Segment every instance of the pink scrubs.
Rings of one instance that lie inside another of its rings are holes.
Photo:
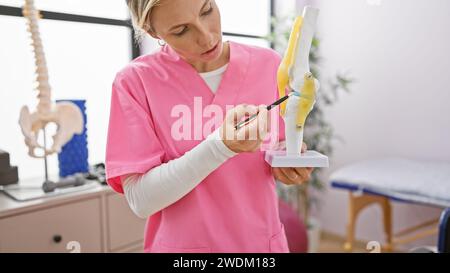
[[[172,111],[176,105],[185,105],[194,110],[194,98],[201,99],[203,109],[209,105],[217,105],[225,113],[226,105],[236,105],[244,103],[257,105],[264,104],[268,105],[277,99],[276,71],[280,62],[280,56],[271,50],[230,42],[230,61],[217,93],[213,94],[204,81],[192,67],[167,45],[158,53],[139,57],[118,73],[113,85],[106,158],[107,180],[110,186],[119,193],[123,193],[120,176],[132,173],[145,173],[154,167],[179,157],[200,143],[207,136],[195,137],[196,129],[192,121],[192,140],[176,140],[171,136],[172,125],[180,118],[173,115]],[[146,252],[289,252],[284,227],[279,219],[278,204],[274,178],[270,166],[264,161],[264,152],[241,153],[227,161],[203,180],[197,187],[175,203],[149,217],[145,230],[145,238],[144,247]],[[284,125],[280,123],[280,138],[284,138]],[[204,125],[210,118],[199,115]]]

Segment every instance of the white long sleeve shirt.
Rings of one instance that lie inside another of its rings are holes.
[[[238,154],[227,148],[219,136],[219,130],[217,130],[191,150],[179,158],[170,161],[153,168],[145,174],[133,174],[125,175],[121,177],[125,195],[130,207],[136,215],[142,218],[146,218],[177,201],[187,194],[192,190],[212,172],[227,160]],[[226,65],[218,69],[210,72],[200,74],[210,88],[213,93],[215,93],[220,84],[222,76],[228,66]]]

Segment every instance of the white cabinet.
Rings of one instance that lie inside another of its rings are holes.
[[[67,244],[72,241],[78,242],[83,252],[101,252],[101,231],[100,198],[95,198],[84,201],[36,211],[10,217],[0,220],[0,251],[5,252],[68,252],[66,248]]]
[[[78,249],[82,252],[142,252],[145,221],[135,216],[129,207],[123,195],[118,195],[105,186],[100,186],[96,189],[56,198],[49,198],[38,201],[19,203],[0,193],[0,252],[64,252],[68,253]]]

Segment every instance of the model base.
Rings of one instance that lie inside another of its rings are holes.
[[[300,155],[287,155],[285,151],[265,151],[265,161],[269,163],[273,167],[304,167],[325,168],[329,167],[329,162],[328,157],[318,152],[314,151],[308,151]]]

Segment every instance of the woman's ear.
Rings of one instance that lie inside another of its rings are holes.
[[[159,37],[158,36],[154,31],[150,30],[146,32],[153,38],[158,40],[162,38]]]
[[[151,36],[153,38],[157,40],[158,40],[158,44],[161,46],[165,45],[165,43],[162,39],[154,30],[150,29],[148,31],[147,29],[147,34]],[[159,42],[163,41],[164,43],[162,44]]]

